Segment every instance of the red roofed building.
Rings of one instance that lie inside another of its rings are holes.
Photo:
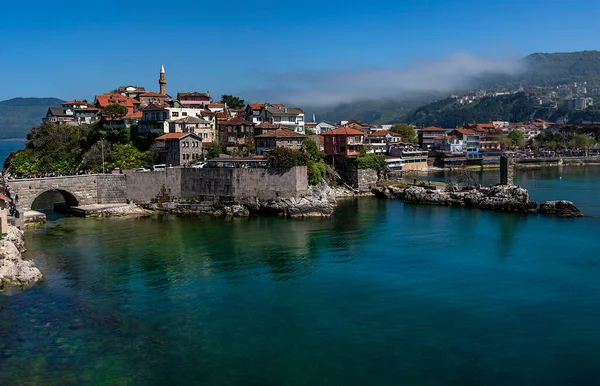
[[[101,95],[96,95],[95,100],[95,107],[101,109],[112,104],[118,104],[124,106],[128,109],[128,114],[132,114],[140,106],[140,102],[136,100],[122,95],[117,93],[108,93]]]
[[[211,101],[209,93],[200,93],[195,91],[193,92],[182,92],[177,94],[177,100],[185,107],[207,107]]]
[[[359,154],[359,150],[358,147],[364,145],[364,140],[365,134],[361,131],[345,126],[321,134],[325,138],[324,151],[327,155],[334,157],[335,156],[355,156]]]
[[[254,123],[245,120],[240,118],[232,118],[226,121],[218,123],[219,140],[222,146],[233,147],[254,145],[255,127]]]
[[[147,106],[152,103],[153,104],[164,104],[169,98],[169,96],[165,94],[162,94],[154,92],[145,92],[138,95],[138,99],[140,103],[140,107],[143,108]]]
[[[439,127],[432,126],[421,129],[419,129],[417,133],[418,137],[418,142],[420,147],[425,150],[433,150],[434,140],[435,137],[442,136],[446,134],[448,130]]]
[[[84,101],[74,100],[66,102],[65,102],[61,104],[63,106],[61,107],[76,109],[82,108],[86,108],[88,107],[88,103]]]
[[[165,164],[173,166],[191,165],[193,163],[203,160],[203,150],[202,141],[200,137],[193,133],[167,133],[155,139],[159,151],[160,161]]]
[[[268,133],[255,136],[257,152],[260,155],[264,155],[270,150],[276,147],[284,147],[295,150],[302,150],[303,142],[306,137],[307,136],[284,128],[275,130]]]

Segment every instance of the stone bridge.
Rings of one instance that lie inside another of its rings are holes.
[[[127,196],[126,179],[125,175],[101,174],[103,175],[94,174],[96,175],[84,175],[40,178],[22,179],[18,179],[7,181],[12,198],[18,197],[17,208],[21,211],[26,211],[31,210],[33,202],[42,194],[51,191],[56,191],[62,194],[67,205],[74,206],[96,204],[127,203]]]

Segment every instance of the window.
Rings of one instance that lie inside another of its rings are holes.
[[[328,136],[325,137],[325,142],[329,143],[330,141],[330,137]]]
[[[153,112],[151,115],[151,120],[154,120],[152,121],[156,120],[156,114]]]
[[[177,112],[172,112],[172,117],[179,117],[179,113]]]
[[[355,141],[357,142],[361,142],[362,138],[361,136],[355,136]]]
[[[300,116],[297,118],[298,122],[303,122],[304,118],[305,117]]]
[[[229,136],[228,138],[228,142],[232,143],[235,142],[235,136]]]
[[[341,146],[340,148],[340,152],[344,153],[346,150],[345,146]]]
[[[292,140],[291,139],[287,139],[287,144],[290,145],[292,144]]]
[[[162,114],[162,118],[163,120],[167,120],[168,119],[167,114],[168,116],[167,112],[163,112]]]
[[[187,112],[182,112],[182,116],[187,116]]]

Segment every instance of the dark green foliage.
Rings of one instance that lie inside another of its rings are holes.
[[[225,94],[224,93],[221,97],[221,103],[226,103],[229,108],[234,109],[240,109],[244,107],[245,105],[245,101],[236,96]]]
[[[307,166],[310,160],[309,155],[305,153],[297,150],[293,150],[285,147],[277,147],[267,152],[267,158],[269,161],[271,167],[278,168],[290,168],[296,166]]]
[[[315,141],[309,138],[306,138],[303,142],[303,144],[304,152],[309,156],[311,160],[318,161],[322,160],[325,156],[324,152],[319,151],[319,147]]]
[[[205,148],[207,159],[211,159],[216,158],[221,154],[225,153],[223,148],[219,145],[215,143],[214,143],[207,145]]]
[[[312,160],[310,160],[307,165],[308,180],[309,184],[314,185],[318,184],[325,178],[326,174],[326,169],[324,163],[320,162],[316,162]]]
[[[371,169],[375,170],[379,172],[384,171],[386,166],[385,157],[381,155],[369,154],[360,154],[356,160],[358,169]]]
[[[406,124],[395,124],[391,127],[390,131],[391,131],[395,133],[400,134],[403,141],[408,142],[414,143],[418,140],[417,139],[416,133],[414,127],[411,126]]]
[[[117,104],[111,104],[109,105],[104,107],[101,112],[102,117],[109,120],[118,120],[127,115],[128,109],[124,106]]]
[[[135,142],[131,140],[130,128],[105,128],[99,123],[88,125],[78,126],[50,123],[44,123],[33,128],[27,136],[28,141],[24,150],[11,153],[4,165],[4,169],[14,175],[25,175],[51,173],[72,173],[81,170],[93,170],[98,172],[102,170],[102,153],[104,153],[104,161],[107,168],[119,167],[123,169],[133,168],[151,165],[157,157],[158,153],[153,142],[154,135],[134,135]]]
[[[509,134],[508,136],[511,143],[511,145],[520,147],[521,148],[523,147],[525,143],[525,139],[523,134],[521,131],[517,130],[512,130]]]

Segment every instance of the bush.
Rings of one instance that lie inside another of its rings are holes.
[[[310,160],[308,155],[300,151],[296,150],[289,149],[284,147],[277,147],[267,152],[267,158],[269,161],[270,167],[279,168],[291,168],[295,166],[307,166]]]
[[[325,166],[322,162],[318,162],[310,161],[307,166],[308,179],[309,185],[315,185],[321,182],[325,178],[326,174],[326,170]]]
[[[380,172],[384,170],[386,166],[385,157],[381,155],[369,154],[365,154],[357,156],[357,165],[358,169],[372,169]]]

